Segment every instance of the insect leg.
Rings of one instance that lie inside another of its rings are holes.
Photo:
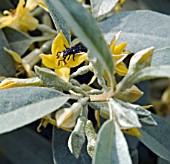
[[[60,56],[61,52],[57,52],[56,56],[57,60]]]
[[[60,66],[60,62],[63,60],[58,60],[58,66]]]
[[[65,43],[64,46],[67,50],[69,47],[66,47]]]
[[[63,60],[61,60],[65,63],[63,64],[67,64],[66,61],[65,61],[67,56],[63,56]]]
[[[75,61],[75,54],[71,54],[73,55],[73,61]]]
[[[67,60],[69,60],[72,54],[69,54]]]

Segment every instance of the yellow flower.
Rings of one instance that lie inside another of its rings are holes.
[[[29,30],[31,31],[36,29],[38,25],[38,20],[34,18],[34,17],[29,14],[30,10],[30,8],[28,8],[28,5],[24,6],[25,4],[25,0],[20,0],[16,9],[17,10],[5,11],[4,12],[4,16],[0,18],[0,29],[8,26],[13,28],[18,29],[25,32]]]
[[[68,82],[69,81],[70,73],[70,68],[75,67],[79,65],[86,59],[87,53],[84,53],[84,52],[72,55],[67,55],[65,59],[63,56],[63,51],[66,50],[66,47],[69,48],[69,44],[68,44],[67,40],[62,32],[62,30],[56,37],[53,42],[52,44],[52,48],[51,50],[52,54],[48,54],[48,55],[42,53],[41,55],[40,53],[40,58],[42,59],[42,63],[47,67],[55,70],[56,74],[61,77],[64,81]]]
[[[112,40],[110,44],[110,50],[112,54],[114,63],[115,65],[115,73],[116,73],[121,76],[125,76],[128,70],[126,66],[123,62],[123,61],[130,53],[126,51],[124,51],[125,48],[127,44],[128,43],[124,42],[116,46],[116,44],[120,35],[121,32],[118,32]]]
[[[39,78],[35,77],[31,78],[24,79],[12,78],[7,78],[3,80],[0,84],[0,90],[12,88],[18,87],[33,86],[42,86],[43,84],[43,83]]]
[[[120,13],[121,10],[123,5],[124,5],[125,1],[126,0],[119,0],[115,6],[114,8],[115,12]]]
[[[48,9],[44,1],[42,0],[34,0],[37,1],[35,2],[39,4],[38,5],[42,7],[42,8],[48,12]]]
[[[132,128],[130,129],[122,130],[123,133],[128,134],[132,136],[142,137],[142,136],[139,130],[137,129],[139,128]]]
[[[47,7],[44,1],[42,0],[27,0],[26,4],[26,8],[27,6],[30,10],[30,11],[34,9],[39,5],[40,6],[47,11],[48,11]]]
[[[16,63],[15,62],[16,66],[16,70],[19,71],[16,75],[16,77],[22,73],[23,73],[25,72],[27,76],[28,77],[32,77],[34,76],[34,72],[31,70],[31,66],[22,59],[21,59],[20,55],[13,51],[6,48],[3,49],[10,54],[12,56]]]

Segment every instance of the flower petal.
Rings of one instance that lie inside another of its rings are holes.
[[[58,110],[57,111],[55,115],[56,123],[56,124],[58,128],[62,128],[62,129],[70,131],[75,126],[77,118],[80,114],[81,110],[81,108],[77,108],[71,107],[69,108],[65,108]]]
[[[59,31],[61,32],[57,35],[52,44],[52,50],[51,50],[53,55],[55,56],[58,54],[56,53],[61,53],[62,51],[66,49],[66,47],[69,48],[69,45],[66,38],[65,37],[62,31]]]
[[[38,20],[33,17],[30,15],[28,14],[30,13],[25,13],[22,17],[18,22],[19,26],[18,26],[20,30],[25,31],[29,30],[32,31],[36,29],[38,25]]]
[[[9,16],[4,16],[0,18],[0,29],[10,25],[11,24],[15,21],[15,18],[12,17],[12,15],[7,15]]]
[[[56,118],[56,123],[58,128],[61,128],[68,131],[72,129],[73,129],[73,126],[74,128],[76,122],[75,121],[74,117],[74,113],[68,109],[66,108],[62,109],[57,111],[55,116]]]
[[[6,48],[3,49],[10,54],[17,63],[22,63],[22,59],[21,59],[20,55],[13,51]]]
[[[55,71],[57,75],[61,77],[64,81],[68,82],[69,81],[70,73],[70,68],[68,67],[63,67],[61,68],[56,68]]]
[[[130,128],[132,129],[122,130],[122,132],[133,136],[142,137],[142,136],[138,129],[136,128]]]
[[[31,78],[24,79],[12,78],[8,78],[3,80],[0,84],[0,90],[11,88],[17,87],[30,86],[41,86],[43,83],[39,78],[35,77]]]
[[[130,88],[129,88],[122,92],[118,92],[115,94],[115,98],[119,99],[123,101],[132,103],[138,100],[143,94],[143,92],[138,88],[134,85]]]
[[[41,55],[40,53],[40,58],[42,59],[42,63],[47,67],[49,68],[53,68],[53,70],[56,66],[55,65],[55,60],[54,56],[50,54],[48,55],[46,55],[42,53]]]
[[[34,73],[31,69],[30,65],[26,63],[22,63],[22,65],[27,75],[27,77],[33,77],[34,75]]]
[[[34,10],[38,5],[37,0],[27,0],[26,3],[25,7],[29,9],[29,11]]]
[[[16,14],[17,16],[21,14],[19,13],[21,13],[23,9],[25,4],[25,0],[19,0],[19,2],[16,9]]]
[[[116,45],[118,39],[121,33],[121,31],[119,31],[114,37],[111,41],[110,44],[110,50],[113,55],[114,53],[114,49]]]
[[[120,44],[116,46],[115,46],[113,54],[122,54],[124,50],[126,47],[127,43],[125,42],[124,42]]]
[[[117,74],[121,76],[125,76],[127,74],[128,70],[126,66],[123,62],[116,64],[116,66],[115,70]]]
[[[36,0],[39,6],[40,6],[45,10],[48,12],[48,9],[46,5],[43,0]]]
[[[86,59],[87,55],[87,53],[82,53],[84,54],[75,54],[67,57],[66,60],[66,66],[71,68],[74,67],[78,66],[79,65]],[[67,62],[68,57],[69,59]],[[74,61],[73,59],[74,57]]]

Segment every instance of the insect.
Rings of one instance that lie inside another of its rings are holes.
[[[80,44],[79,44],[74,46],[70,48],[69,48],[64,45],[64,46],[66,49],[64,51],[60,52],[57,53],[56,57],[59,58],[62,52],[62,55],[63,59],[58,61],[58,66],[59,66],[61,61],[65,62],[63,63],[66,64],[66,57],[68,61],[69,60],[72,54],[73,58],[73,61],[75,61],[75,54],[84,53],[82,52],[87,52],[87,48]]]

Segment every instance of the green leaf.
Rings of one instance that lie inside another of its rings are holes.
[[[87,93],[80,88],[80,87],[72,85],[70,82],[66,82],[62,79],[54,72],[51,70],[46,68],[42,68],[37,66],[34,67],[36,73],[38,76],[43,82],[45,84],[52,87],[56,87],[59,90],[63,90],[67,91],[72,90],[78,93],[80,93],[86,96],[87,96]]]
[[[170,78],[170,66],[160,66],[154,67],[154,66],[152,67],[148,67],[140,70],[131,75],[125,76],[123,80],[118,84],[117,88],[117,92],[124,90],[127,88],[130,88],[132,85],[137,83],[141,81],[149,80],[159,78]]]
[[[63,18],[62,14],[60,14],[56,9],[55,11],[54,6],[51,6],[51,3],[47,0],[45,0],[47,6],[50,14],[57,30],[59,34],[60,31],[61,29],[66,38],[69,44],[71,43],[71,40],[70,29],[67,24]]]
[[[104,78],[104,69],[102,68],[102,64],[100,63],[98,59],[89,52],[88,54],[88,58],[91,64],[93,71],[94,75],[97,79],[98,84],[102,87],[104,91],[108,91],[108,86],[107,88],[106,82]]]
[[[4,51],[4,47],[10,48],[9,47],[9,45],[7,40],[5,36],[3,31],[1,29],[0,32],[0,76],[7,76],[5,77],[14,76],[15,74],[15,69],[14,62],[12,58],[8,53]]]
[[[161,13],[168,14],[170,14],[170,9],[169,11],[170,5],[170,1],[169,0],[165,0],[163,4],[162,1],[158,0],[148,0],[150,1],[146,0],[142,0],[143,7],[146,6],[148,6],[146,7],[150,10],[157,11]],[[141,3],[139,2],[138,2],[139,4]]]
[[[26,51],[32,43],[32,41],[30,37],[24,33],[20,31],[16,30],[12,28],[7,27],[3,29],[5,35],[12,50],[16,52],[20,55],[22,56]]]
[[[84,117],[79,117],[77,121],[76,125],[69,138],[68,142],[68,146],[72,154],[77,158],[78,158],[81,152],[82,147],[85,141],[85,126],[87,119]]]
[[[126,75],[120,83],[118,84],[117,89],[117,93],[122,92],[120,91],[124,91],[129,88],[133,85],[133,82],[130,81],[131,78],[139,72],[145,68],[151,65],[151,61],[154,48],[152,47],[150,48],[148,48],[140,51],[135,54],[134,54],[130,60],[128,71]]]
[[[157,126],[143,126],[141,130],[140,128],[139,130],[142,135],[142,137],[138,139],[144,144],[151,150],[156,154],[162,158],[166,159],[166,160],[170,161],[170,142],[169,138],[170,134],[170,124],[169,124],[162,118],[153,114],[151,115],[158,124]]]
[[[89,155],[89,157],[90,155],[92,159],[94,156],[95,148],[97,137],[96,131],[95,130],[93,126],[93,124],[91,120],[87,120],[85,127],[85,132],[87,139],[87,151]]]
[[[29,127],[23,127],[25,128],[21,128],[6,134],[0,135],[0,146],[4,153],[5,154],[1,155],[1,164],[9,164],[9,162],[14,164],[32,164],[30,163],[39,164],[53,164],[52,153],[51,147],[51,143],[42,135],[37,133],[36,131]],[[3,161],[3,157],[8,160]],[[38,154],[37,152],[38,150]]]
[[[54,35],[53,34],[49,35],[40,36],[36,37],[32,37],[22,32],[12,28],[6,27],[7,28],[3,28],[4,33],[8,41],[8,45],[9,44],[11,49],[16,52],[21,56],[25,55],[24,54],[28,49],[32,43],[36,42],[45,41],[50,39],[54,37]]]
[[[96,110],[100,110],[100,114],[103,118],[108,119],[109,117],[109,107],[107,102],[91,102],[89,103],[88,103],[90,107]]]
[[[54,90],[52,89],[40,87],[23,87],[19,88],[16,88],[4,90],[0,91],[0,123],[1,121],[0,129],[0,133],[5,133],[28,124],[56,110],[66,103],[69,98],[69,97],[62,93]]]
[[[92,11],[94,16],[97,20],[101,20],[107,17],[108,16],[109,16],[114,12],[113,9],[117,3],[119,1],[117,0],[104,0],[106,1],[100,0],[91,0],[92,7]]]
[[[144,125],[150,125],[154,126],[152,125],[157,125],[156,121],[152,118],[151,113],[151,112],[139,105],[133,104],[126,102],[120,101],[122,100],[114,99],[117,103],[121,104],[121,106],[122,106],[128,109],[128,110],[132,110],[133,111],[137,114],[139,119],[143,126]]]
[[[62,89],[64,89],[64,87],[68,85],[67,84],[67,82],[66,82],[62,79],[53,71],[47,68],[43,68],[36,66],[34,68],[36,73],[43,82],[44,84],[49,86],[56,87]],[[67,91],[67,86],[66,88]]]
[[[103,30],[106,39],[108,43],[110,42],[113,37],[118,31],[122,31],[122,33],[119,40],[121,42],[126,42],[128,43],[126,49],[129,51],[134,52],[153,46],[157,49],[168,47],[170,44],[170,32],[169,28],[170,24],[170,16],[147,10],[138,10],[140,11],[135,11],[123,12],[119,14],[116,14],[106,20],[101,22],[100,26]]]
[[[137,71],[147,67],[150,66],[153,53],[154,47],[151,47],[140,51],[133,55],[131,59],[130,60],[129,66],[128,69],[128,73],[126,74],[131,74],[136,72]]]
[[[95,155],[93,159],[93,164],[105,164],[103,163],[109,164],[113,163],[118,164],[116,163],[123,164],[124,164],[126,160],[126,164],[132,164],[130,156],[128,149],[128,146],[122,132],[116,122],[115,121],[115,124],[113,120],[107,120],[103,125],[100,130],[98,135],[98,139],[97,139]]]
[[[74,0],[49,0],[51,1],[46,1],[47,4],[51,9],[54,13],[56,11],[62,15],[65,20],[71,28],[75,34],[75,35],[79,37],[82,43],[89,49],[91,53],[97,57],[104,67],[108,72],[110,76],[111,81],[112,80],[113,70],[114,72],[113,62],[107,45],[104,39],[100,29],[91,14],[83,8],[81,4],[80,4]]]
[[[135,73],[131,78],[133,84],[137,83],[141,81],[153,79],[160,78],[170,78],[170,66],[159,66],[157,67],[148,67],[139,71],[140,72]]]
[[[90,107],[96,110],[104,110],[109,111],[108,107],[109,109],[108,104],[107,102],[90,102],[88,103]]]
[[[111,98],[109,100],[108,106],[109,104],[109,109],[113,111],[115,116],[118,123],[121,127],[123,129],[127,129],[141,127],[141,125],[139,121],[137,113],[136,114],[135,110],[130,110],[126,105],[121,103],[121,101],[117,101]]]
[[[91,160],[87,153],[85,143],[81,151],[81,153],[78,159],[75,158],[71,153],[68,147],[68,139],[70,135],[70,132],[65,131],[60,129],[57,129],[55,126],[53,129],[53,134],[52,143],[53,151],[54,163],[61,163],[78,164],[86,164],[91,163]]]
[[[154,51],[153,58],[152,56],[152,61],[151,65],[154,66],[166,65],[170,65],[170,47],[166,48],[164,48]]]

